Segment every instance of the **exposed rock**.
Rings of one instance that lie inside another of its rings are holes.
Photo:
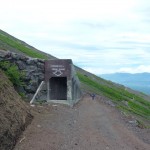
[[[5,58],[6,54],[6,52],[2,50],[0,50],[0,58]]]
[[[22,61],[26,62],[26,61],[30,58],[24,55],[19,55],[19,59]]]
[[[44,79],[44,60],[35,58],[31,58],[20,54],[13,53],[8,51],[4,51],[0,50],[0,61],[8,61],[17,65],[18,66],[18,70],[24,72],[22,79],[25,85],[24,89],[22,86],[17,88],[18,92],[20,92],[26,94],[28,99],[31,100],[31,99],[36,91],[39,85]]]
[[[39,62],[44,63],[44,60],[42,59],[38,59]]]
[[[29,93],[31,94],[26,94],[26,96],[27,96],[29,101],[32,99],[34,94],[33,94]]]
[[[19,92],[17,93],[26,94],[26,92],[23,86],[20,86],[19,88],[18,86],[16,90]]]
[[[134,126],[137,126],[138,124],[137,120],[131,120],[128,122]]]
[[[31,58],[26,61],[27,65],[35,65],[34,62],[35,61]]]
[[[26,68],[26,66],[24,62],[22,61],[17,61],[16,63],[19,69],[21,70],[25,70]]]
[[[19,60],[19,56],[15,53],[11,53],[13,54],[11,55],[14,60]]]
[[[26,92],[29,93],[33,93],[34,94],[35,93],[37,88],[35,86],[29,85],[25,87]]]
[[[43,70],[44,66],[44,63],[38,62],[37,65],[37,67]]]
[[[115,107],[115,105],[112,101],[108,100],[107,102],[106,100],[106,103],[113,107]]]

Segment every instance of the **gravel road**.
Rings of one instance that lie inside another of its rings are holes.
[[[57,105],[53,104],[33,107],[34,111],[34,115],[35,117],[31,124],[23,134],[16,145],[15,150],[150,150],[150,144],[146,143],[138,138],[126,125],[121,118],[121,114],[113,107],[109,106],[97,99],[92,101],[90,96],[85,96],[75,107],[71,108],[71,107],[58,104]]]

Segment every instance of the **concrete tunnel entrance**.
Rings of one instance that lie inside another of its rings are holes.
[[[67,100],[67,77],[52,77],[51,79],[50,77],[49,83],[50,81],[49,85],[50,85],[49,89],[50,87],[50,92],[49,96],[50,94],[50,99],[53,100]]]
[[[46,60],[45,63],[45,82],[47,89],[47,102],[61,103],[66,104],[72,105],[74,104],[81,99],[82,94],[80,88],[80,84],[73,64],[71,59],[56,59],[52,60]]]
[[[74,66],[71,59],[52,59],[50,60],[45,60],[45,66],[44,64],[45,69],[43,73],[44,73],[45,77],[44,76],[44,81],[42,81],[32,99],[30,102],[32,104],[35,99],[38,100],[43,100],[48,102],[57,103],[61,103],[66,104],[72,106],[79,101],[82,97],[82,92],[80,87],[80,83]]]

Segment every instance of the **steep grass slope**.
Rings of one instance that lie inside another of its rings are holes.
[[[118,108],[127,113],[134,115],[144,122],[150,122],[150,102],[148,101],[150,97],[144,94],[135,91],[118,84],[105,80],[90,73],[78,67],[76,67],[76,69],[78,73],[77,74],[81,82],[83,91],[91,93],[92,92],[97,93],[95,94],[100,94],[107,97],[113,101],[116,105]],[[7,50],[12,50],[11,48],[15,49],[16,52],[21,52],[28,56],[41,58],[48,59],[56,58],[52,56],[38,50],[29,45],[24,42],[19,40],[8,34],[0,30],[0,48],[3,49]]]
[[[1,30],[0,31],[0,49],[5,50],[7,50],[12,51],[17,53],[21,53],[34,58],[49,59],[54,59],[55,57],[46,53],[42,52],[22,41],[16,38]]]
[[[12,84],[8,79],[4,73],[0,70],[0,150],[11,150],[14,146],[18,138],[21,133],[25,128],[31,121],[32,120],[32,116],[30,113],[29,109],[25,103],[23,102],[18,94],[14,89]]]

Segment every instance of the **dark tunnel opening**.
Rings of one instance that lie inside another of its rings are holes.
[[[50,99],[53,100],[67,100],[67,77],[51,77],[49,83],[50,81]]]

